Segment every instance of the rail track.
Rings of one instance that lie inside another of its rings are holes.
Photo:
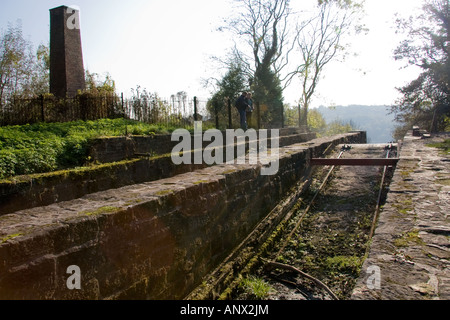
[[[316,159],[317,163],[311,186],[308,191],[293,208],[292,217],[280,240],[273,250],[261,259],[261,266],[250,275],[246,275],[248,279],[257,279],[264,282],[269,290],[262,298],[250,287],[243,286],[236,291],[235,299],[249,299],[256,298],[272,300],[318,300],[345,299],[350,296],[369,248],[371,239],[375,230],[378,215],[382,207],[395,166],[397,154],[397,144],[378,144],[376,145],[363,145],[339,146],[327,160]]]

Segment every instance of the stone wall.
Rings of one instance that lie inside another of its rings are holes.
[[[20,210],[76,199],[88,194],[139,183],[157,180],[207,167],[203,164],[186,164],[177,166],[173,164],[170,153],[173,147],[179,142],[171,142],[171,135],[159,135],[147,137],[141,136],[108,138],[96,139],[91,147],[90,156],[97,161],[104,164],[43,174],[38,174],[17,177],[0,182],[0,216]],[[280,138],[280,147],[296,143],[312,140],[316,135],[311,133],[299,134],[293,129],[284,129]],[[237,153],[237,143],[235,143],[235,156]],[[203,147],[207,147],[209,143],[204,143]],[[249,142],[245,143],[247,150]]]
[[[365,132],[355,132],[328,138],[318,139],[305,143],[290,145],[280,149],[279,170],[275,176],[261,176],[261,165],[241,164],[218,165],[160,180],[138,184],[91,194],[84,197],[47,206],[29,209],[0,217],[0,299],[182,299],[201,283],[204,276],[213,270],[258,224],[298,182],[307,179],[310,175],[309,158],[320,156],[333,145],[348,143],[365,143]],[[68,290],[68,267],[77,265],[81,272],[81,289]]]
[[[89,154],[93,161],[104,163],[113,162],[133,158],[138,154],[143,155],[159,155],[170,154],[175,146],[179,144],[179,141],[172,141],[172,135],[156,135],[152,136],[143,136],[121,137],[103,138],[95,139],[92,143]],[[280,146],[285,146],[291,144],[308,141],[313,139],[317,136],[313,133],[299,133],[293,128],[280,129]],[[203,142],[202,148],[206,147],[212,142]],[[194,140],[196,137],[192,135],[191,145],[194,146]],[[221,134],[225,137],[225,131]],[[223,144],[226,145],[226,140]]]
[[[36,174],[28,176],[22,176],[0,182],[0,216],[29,208],[48,205],[79,198],[89,194],[130,185],[166,178],[205,167],[205,165],[173,165],[170,155],[151,158],[140,158],[82,168],[61,171],[43,174]]]

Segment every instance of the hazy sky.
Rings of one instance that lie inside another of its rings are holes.
[[[77,5],[81,10],[81,31],[85,68],[92,72],[103,74],[108,71],[116,82],[118,91],[130,95],[130,89],[139,85],[166,98],[180,91],[205,99],[209,97],[209,91],[203,88],[201,79],[211,76],[218,76],[219,72],[208,60],[211,55],[224,55],[232,44],[231,39],[224,34],[216,31],[222,20],[233,10],[229,0],[106,0],[73,0],[69,3],[51,0],[1,0],[0,29],[5,29],[8,22],[15,23],[18,18],[22,21],[24,33],[36,46],[49,43],[49,9],[63,5]],[[370,30],[368,35],[355,38],[352,48],[359,56],[347,59],[346,63],[331,64],[325,71],[325,77],[320,84],[312,106],[361,104],[372,105],[393,103],[398,95],[395,89],[413,79],[417,71],[399,69],[403,64],[393,61],[392,51],[403,37],[394,35],[394,14],[399,13],[403,16],[409,16],[411,11],[420,7],[423,0],[366,0],[367,17],[364,22]],[[299,96],[294,85],[285,92],[285,102],[295,104]],[[292,5],[298,9],[317,0],[292,0]]]

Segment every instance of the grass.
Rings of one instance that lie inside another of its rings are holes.
[[[443,142],[439,143],[427,144],[428,147],[431,147],[441,149],[442,153],[447,155],[450,154],[450,139],[447,139]]]
[[[263,300],[267,298],[273,289],[268,283],[261,278],[253,276],[249,276],[249,277],[242,279],[241,284],[240,282],[240,287],[244,292],[249,299]]]
[[[168,134],[177,128],[169,126],[142,123],[137,121],[122,119],[102,119],[95,121],[79,121],[63,123],[41,123],[30,125],[0,127],[0,180],[15,176],[50,172],[83,166],[89,163],[90,159],[88,155],[90,143],[94,138],[124,136],[128,134],[145,136],[159,134]]]

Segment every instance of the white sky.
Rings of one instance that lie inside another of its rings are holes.
[[[18,19],[22,20],[24,33],[37,47],[40,43],[49,44],[49,9],[62,5],[77,5],[81,10],[81,31],[85,68],[92,72],[101,73],[109,72],[116,82],[118,91],[130,96],[130,89],[139,85],[166,98],[180,91],[185,91],[191,96],[197,96],[205,99],[209,97],[209,91],[203,88],[201,79],[219,75],[219,70],[215,69],[208,59],[211,55],[224,55],[231,45],[230,38],[215,30],[232,10],[229,0],[94,0],[72,0],[68,3],[52,0],[1,0],[0,28],[5,29],[8,22],[14,22]],[[395,12],[407,17],[412,10],[421,6],[423,0],[366,0],[365,8],[367,13],[365,24],[370,30],[368,35],[355,38],[352,49],[358,53],[358,57],[350,57],[346,62],[329,65],[325,72],[325,77],[319,84],[318,93],[313,102],[313,106],[361,104],[369,105],[392,104],[398,96],[395,87],[400,87],[418,74],[412,70],[399,70],[402,64],[393,61],[392,52],[404,36],[396,36],[393,28]],[[285,102],[295,104],[298,97],[296,87],[290,87],[285,93]],[[292,0],[292,5],[297,7],[309,4],[317,0]]]

